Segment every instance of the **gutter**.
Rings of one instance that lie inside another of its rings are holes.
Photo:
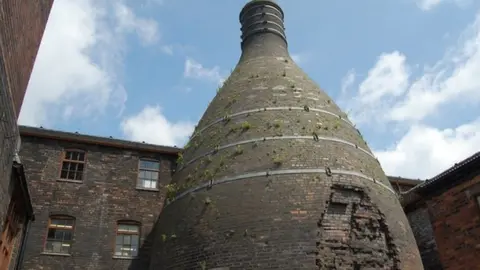
[[[19,254],[17,258],[14,270],[22,270],[23,259],[25,254],[26,246],[27,244],[28,234],[30,230],[31,224],[35,219],[33,215],[29,217],[28,214],[23,227],[23,232],[22,237]]]
[[[17,270],[21,270],[27,242],[28,234],[31,226],[31,222],[35,221],[35,218],[26,180],[25,173],[23,165],[14,160],[13,168],[16,172],[18,180],[19,187],[23,197],[27,212],[25,215],[25,219],[22,230],[22,236],[19,253],[16,261],[14,269]]]

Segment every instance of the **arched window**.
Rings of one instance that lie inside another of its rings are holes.
[[[140,159],[139,164],[139,173],[138,177],[137,186],[138,188],[149,189],[158,189],[158,185],[160,166],[160,162],[156,160],[146,159]]]
[[[84,176],[85,162],[86,156],[84,151],[80,150],[70,149],[66,149],[63,154],[60,175],[60,179],[71,180],[82,181]]]
[[[117,223],[116,236],[114,257],[137,257],[140,243],[140,227],[141,227],[139,222],[131,221],[120,221]]]
[[[48,224],[46,241],[45,244],[44,251],[50,253],[69,254],[73,240],[74,227],[75,223],[75,218],[68,216],[60,216],[50,216]]]

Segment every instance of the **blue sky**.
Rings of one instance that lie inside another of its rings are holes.
[[[480,1],[458,0],[378,0],[358,1],[278,0],[285,13],[290,52],[297,62],[350,116],[360,129],[388,174],[424,179],[432,176],[479,150],[480,140],[480,10]],[[31,78],[19,122],[28,125],[162,144],[182,146],[216,92],[216,88],[236,64],[240,55],[240,27],[238,15],[246,0],[203,0],[55,0],[53,8]]]

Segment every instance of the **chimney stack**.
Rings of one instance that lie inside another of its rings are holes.
[[[247,3],[240,13],[242,36],[242,54],[235,69],[211,102],[178,160],[178,166],[167,191],[165,204],[153,232],[155,237],[152,249],[150,269],[359,269],[423,270],[418,249],[407,219],[385,173],[358,131],[332,99],[296,65],[289,55],[283,22],[284,13],[276,1],[256,0]]]

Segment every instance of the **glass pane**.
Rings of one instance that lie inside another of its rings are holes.
[[[64,231],[63,239],[66,241],[71,241],[73,237],[72,236],[72,232],[70,231]]]
[[[144,187],[147,188],[151,188],[151,181],[147,180],[144,180]]]
[[[126,245],[130,245],[131,243],[131,236],[129,235],[125,235],[123,238],[123,244]]]
[[[51,225],[63,225],[64,223],[65,222],[61,219],[51,219]]]
[[[146,178],[146,174],[144,170],[140,170],[139,173],[139,178]]]
[[[63,162],[62,165],[62,170],[68,170],[68,164],[69,166],[68,162]]]
[[[132,235],[131,240],[131,245],[133,246],[137,246],[138,248],[139,244],[139,236],[137,235]]]
[[[140,168],[144,169],[148,169],[149,167],[148,168],[148,164],[149,166],[148,161],[144,160],[141,160],[140,163]]]
[[[118,227],[118,231],[122,231],[124,232],[128,231],[128,225],[123,224],[119,224]]]
[[[72,226],[73,228],[74,220],[72,219],[64,219],[65,225],[70,226]]]
[[[55,237],[55,235],[56,229],[48,229],[47,239],[54,239]]]
[[[149,179],[156,180],[158,179],[158,172],[151,172],[151,178]]]
[[[75,175],[75,180],[82,180],[83,173],[81,172],[77,172]]]
[[[158,182],[154,181],[151,181],[150,184],[150,188],[154,189],[155,187],[156,189],[156,183]]]
[[[78,152],[72,152],[72,160],[78,160],[78,156],[79,158]]]
[[[64,253],[69,253],[70,248],[70,244],[68,243],[62,243],[61,248],[61,252]]]
[[[54,235],[54,239],[57,240],[63,240],[64,232],[60,230],[56,230]]]
[[[121,232],[127,232],[131,233],[134,232],[138,232],[139,230],[138,226],[137,225],[129,224],[119,224],[118,227],[118,231]]]
[[[84,164],[79,163],[78,165],[77,163],[77,171],[83,172],[84,168]]]
[[[80,154],[79,152],[79,159],[80,161],[84,161],[85,159],[85,153],[81,152]]]
[[[137,256],[138,254],[138,248],[136,247],[132,247],[131,252],[131,256]]]
[[[68,171],[64,170],[62,170],[61,173],[60,177],[64,179],[68,178],[67,177]]]
[[[155,170],[159,170],[159,162],[145,160],[141,160],[140,163],[140,168],[144,169]]]
[[[50,242],[51,244],[51,252],[57,253],[61,253],[62,251],[62,243],[60,242],[52,242],[54,241]]]
[[[123,244],[123,236],[121,235],[117,235],[116,238],[116,245],[120,245]]]
[[[122,256],[122,249],[121,251],[122,245],[116,245],[115,250],[115,256]]]
[[[68,150],[65,154],[65,159],[69,159],[70,160],[72,156],[72,153],[69,151]]]
[[[75,172],[73,171],[69,171],[68,174],[67,179],[73,179],[71,180],[75,179]]]

